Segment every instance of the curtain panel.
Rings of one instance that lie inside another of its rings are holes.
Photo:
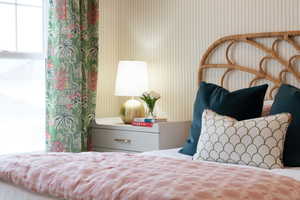
[[[46,139],[47,151],[54,152],[76,152],[87,151],[89,142],[88,127],[91,121],[94,117],[96,98],[97,75],[98,63],[98,8],[99,4],[98,0],[49,0],[48,44],[48,54],[46,74]]]

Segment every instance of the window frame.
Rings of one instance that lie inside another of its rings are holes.
[[[48,15],[48,11],[47,13],[48,6],[47,1],[43,0],[41,0],[42,2],[42,7],[41,5],[43,18],[42,21],[43,21],[42,26],[42,34],[43,32],[42,41],[42,52],[28,52],[12,51],[0,50],[0,59],[30,59],[39,60],[46,59],[47,45],[47,36],[48,32],[47,29]],[[17,6],[21,6],[36,7],[40,8],[40,6],[21,4],[22,3],[17,3],[16,0],[14,1],[16,2],[0,2],[0,4],[13,5],[15,5],[16,10]],[[18,44],[17,33],[16,35],[16,50]],[[16,18],[15,25],[17,24],[17,16]],[[17,15],[17,11],[15,13],[16,17]],[[16,31],[18,31],[17,29],[16,27]]]

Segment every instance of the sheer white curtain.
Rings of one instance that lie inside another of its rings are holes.
[[[45,149],[45,141],[44,137],[45,129],[45,74],[44,43],[45,39],[44,28],[44,13],[45,7],[42,0],[0,0],[0,24],[1,28],[0,33],[0,154],[23,152],[40,151]]]
[[[44,149],[44,123],[45,119],[44,96],[44,60],[33,60],[25,59],[13,60],[15,59],[6,60],[0,59],[0,137],[0,153],[26,152],[29,151],[39,151]]]

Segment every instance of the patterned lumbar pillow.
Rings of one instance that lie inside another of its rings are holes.
[[[198,142],[197,151],[193,158],[195,160],[202,160],[236,164],[247,165],[263,168],[271,169],[283,167],[282,158],[284,142],[287,128],[291,120],[291,116],[289,113],[285,113],[264,117],[241,121],[237,121],[236,119],[229,117],[220,115],[210,110],[204,110],[202,117],[202,128],[200,137]]]

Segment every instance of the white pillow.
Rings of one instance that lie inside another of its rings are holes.
[[[237,121],[236,119],[229,117],[220,115],[210,110],[204,110],[202,117],[202,128],[200,137],[198,142],[197,151],[193,158],[195,160],[202,160],[236,164],[247,165],[270,169],[279,168],[283,167],[282,159],[284,143],[287,128],[291,120],[291,114],[286,113],[242,121]]]
[[[268,116],[271,110],[272,105],[274,101],[272,100],[265,100],[264,103],[262,111],[262,116],[261,114],[262,117],[267,116]]]

